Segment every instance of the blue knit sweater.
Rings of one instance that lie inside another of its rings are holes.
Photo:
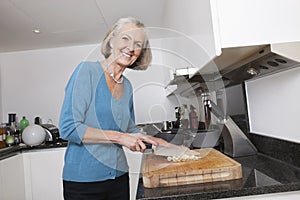
[[[68,140],[68,144],[65,156],[65,163],[63,171],[63,180],[82,182],[91,182],[112,179],[121,175],[128,171],[128,167],[123,149],[119,144],[86,144],[82,143],[82,139],[87,127],[91,127],[106,130],[112,130],[129,133],[138,132],[138,130],[135,126],[134,121],[134,114],[132,94],[133,94],[132,87],[129,81],[124,76],[124,95],[119,99],[115,99],[112,95],[107,85],[104,72],[100,62],[82,62],[77,67],[73,73],[65,89],[65,96],[61,111],[59,126],[60,134],[61,138]]]

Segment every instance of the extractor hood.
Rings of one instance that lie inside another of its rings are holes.
[[[220,56],[217,56],[211,60],[195,73],[177,74],[169,83],[166,88],[172,85],[177,85],[177,89],[172,94],[178,94],[182,96],[196,96],[200,95],[204,92],[211,91],[216,91],[223,88],[239,84],[250,79],[254,79],[291,69],[300,66],[299,62],[290,58],[300,58],[300,55],[295,52],[300,52],[300,42],[293,43],[289,43],[272,45],[262,45],[238,47],[227,48],[223,48]],[[186,70],[187,73],[193,70]]]
[[[300,63],[285,56],[279,55],[278,53],[272,52],[271,45],[261,45],[257,46],[241,47],[228,48],[222,49],[222,54],[216,57],[195,74],[188,80],[191,82],[201,82],[205,84],[210,83],[216,81],[222,81],[225,87],[234,85],[239,84],[247,80],[257,78],[287,70],[295,67],[299,67]]]

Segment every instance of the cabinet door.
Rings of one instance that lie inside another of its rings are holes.
[[[0,161],[0,199],[4,199],[23,200],[25,195],[24,182],[24,181],[23,159],[21,154]]]
[[[298,20],[300,16],[299,11],[300,1],[288,0],[242,0],[244,1],[236,0],[214,0],[211,2],[215,2],[218,4],[213,4],[213,16],[217,15],[219,28],[221,46],[222,48],[238,46],[245,46],[261,44],[266,44],[300,41],[300,21]]]
[[[39,200],[39,199],[48,200],[54,200],[52,199],[58,200],[63,199],[62,190],[63,192],[62,179],[62,173],[64,158],[65,148],[59,148],[55,149],[50,149],[42,151],[25,153],[24,155],[25,159],[25,169],[30,173],[26,173],[25,179],[26,181],[26,189],[28,190],[26,195],[26,199]]]

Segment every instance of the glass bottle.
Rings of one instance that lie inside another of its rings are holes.
[[[28,125],[29,127],[29,121],[25,118],[27,117],[23,116],[21,121],[20,122],[20,128],[21,134]]]
[[[192,105],[190,105],[190,111],[189,115],[190,123],[190,129],[193,130],[197,130],[198,128],[198,118],[196,110],[195,112],[195,107]]]
[[[20,129],[16,129],[14,133],[14,144],[17,145],[21,143],[20,137],[21,133],[20,135]]]
[[[6,134],[5,127],[7,125],[3,124],[0,124],[0,148],[2,148],[6,147],[6,141],[5,143],[6,138]]]
[[[14,145],[15,143],[15,134],[17,129],[16,124],[16,113],[9,113],[8,116],[8,124],[5,129],[6,131],[6,146],[8,146],[9,147]]]
[[[16,121],[16,113],[9,113],[8,116],[8,125],[11,125],[11,123]]]
[[[14,145],[15,141],[14,133],[14,129],[13,126],[9,125],[8,124],[5,128],[6,138],[6,146],[9,147]]]

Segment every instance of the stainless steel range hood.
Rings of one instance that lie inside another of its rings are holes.
[[[208,63],[201,69],[199,71],[189,78],[189,82],[197,82],[204,83],[201,85],[208,85],[215,82],[222,81],[225,87],[234,85],[239,84],[247,80],[265,76],[269,75],[300,66],[300,63],[285,56],[279,55],[278,53],[272,52],[271,45],[257,45],[259,46],[236,47],[230,48],[226,48],[222,49],[222,54],[216,57]],[[205,86],[200,88],[205,91]],[[221,88],[216,87],[216,90]]]
[[[220,73],[224,80],[227,80],[228,83],[225,85],[233,85],[241,83],[246,80],[261,77],[272,74],[287,70],[295,67],[299,67],[300,63],[294,60],[288,58],[284,56],[278,54],[271,51],[271,45],[266,45],[261,48],[256,52],[248,57],[223,69],[220,70]],[[238,52],[240,48],[230,49]],[[226,52],[226,48],[224,51]]]
[[[191,76],[189,73],[175,75],[173,79],[169,83],[166,88],[171,85],[177,85],[178,87],[174,93],[177,93],[182,96],[189,96],[200,95],[204,92],[211,91],[216,91],[220,89],[238,84],[250,79],[254,79],[294,68],[300,66],[300,62],[290,58],[295,58],[300,59],[300,42],[295,42],[293,43],[287,43],[268,45],[262,45],[238,47],[227,48],[223,48],[221,56],[217,56],[210,61],[199,70]]]

